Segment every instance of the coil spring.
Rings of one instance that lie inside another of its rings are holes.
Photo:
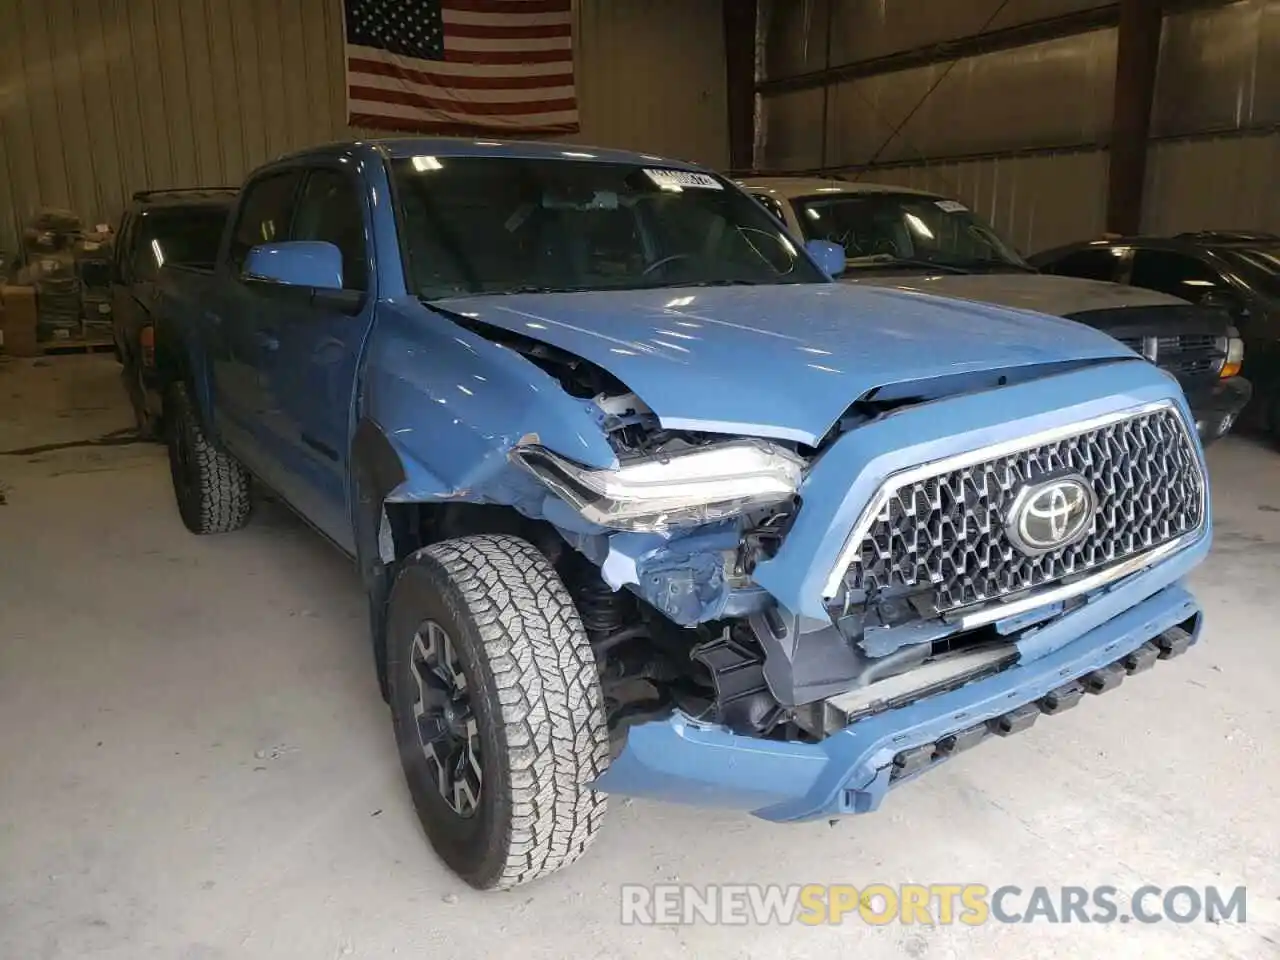
[[[579,614],[589,638],[595,643],[624,628],[633,598],[624,591],[614,591],[597,575],[584,577],[575,594],[575,601]]]

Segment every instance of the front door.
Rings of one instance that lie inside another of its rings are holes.
[[[252,246],[286,239],[294,202],[304,172],[300,169],[271,172],[246,185],[225,259],[220,263],[212,300],[202,305],[214,397],[213,408],[218,435],[249,469],[274,488],[281,480],[278,469],[278,442],[268,420],[266,375],[273,360],[273,342],[270,334],[278,301],[271,289],[243,277],[243,265]]]
[[[309,297],[281,297],[273,311],[272,336],[277,346],[266,371],[268,418],[283,443],[284,470],[290,477],[288,489],[281,491],[302,514],[344,549],[354,553],[347,484],[353,398],[362,349],[372,322],[375,296],[368,264],[368,213],[364,195],[355,179],[338,168],[318,167],[309,171],[298,200],[289,239],[332,242],[342,252],[344,289],[340,292],[317,291]]]

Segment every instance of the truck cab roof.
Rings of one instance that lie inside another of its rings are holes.
[[[308,157],[338,157],[362,150],[372,150],[389,159],[420,156],[473,157],[499,157],[533,159],[595,160],[607,163],[655,164],[672,169],[703,170],[701,166],[690,162],[633,151],[559,142],[554,142],[454,137],[395,137],[341,142],[323,145],[292,153],[280,159],[296,159]]]
[[[872,183],[834,178],[780,176],[776,177],[752,177],[735,180],[738,185],[750,191],[788,199],[820,194],[857,194],[890,193],[942,198],[940,194],[904,186]]]
[[[230,187],[194,187],[136,191],[132,196],[133,203],[143,212],[173,207],[210,206],[219,206],[230,207],[238,193],[238,188]]]

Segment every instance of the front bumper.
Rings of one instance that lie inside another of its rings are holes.
[[[1242,410],[1251,398],[1252,388],[1251,382],[1240,375],[1217,381],[1208,386],[1188,391],[1186,395],[1202,444],[1207,445],[1225,435],[1237,421]]]
[[[1208,536],[1173,559],[1112,589],[1075,612],[1018,644],[1022,660],[999,673],[949,692],[871,716],[815,744],[768,741],[734,734],[722,727],[700,723],[682,714],[632,728],[625,749],[595,785],[603,792],[746,810],[770,821],[797,821],[873,811],[891,786],[922,770],[946,759],[951,753],[936,746],[953,735],[969,735],[982,724],[996,734],[1009,732],[1006,718],[1017,715],[1014,731],[1028,725],[1039,711],[1054,712],[1043,698],[1073,681],[1112,665],[1170,631],[1182,627],[1193,643],[1198,636],[1201,617],[1193,597],[1169,576],[1183,574],[1209,549]],[[1114,667],[1109,675],[1115,683],[1124,675]],[[1064,639],[1061,631],[1073,628],[1081,631]],[[1163,581],[1157,593],[1149,593],[1154,581]],[[1150,594],[1135,604],[1135,591]]]

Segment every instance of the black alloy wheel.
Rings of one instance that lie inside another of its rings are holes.
[[[469,688],[461,660],[448,633],[433,619],[423,623],[413,638],[408,665],[417,689],[412,708],[420,744],[428,769],[445,803],[460,817],[472,817],[478,809],[483,781],[479,730],[469,697]]]

